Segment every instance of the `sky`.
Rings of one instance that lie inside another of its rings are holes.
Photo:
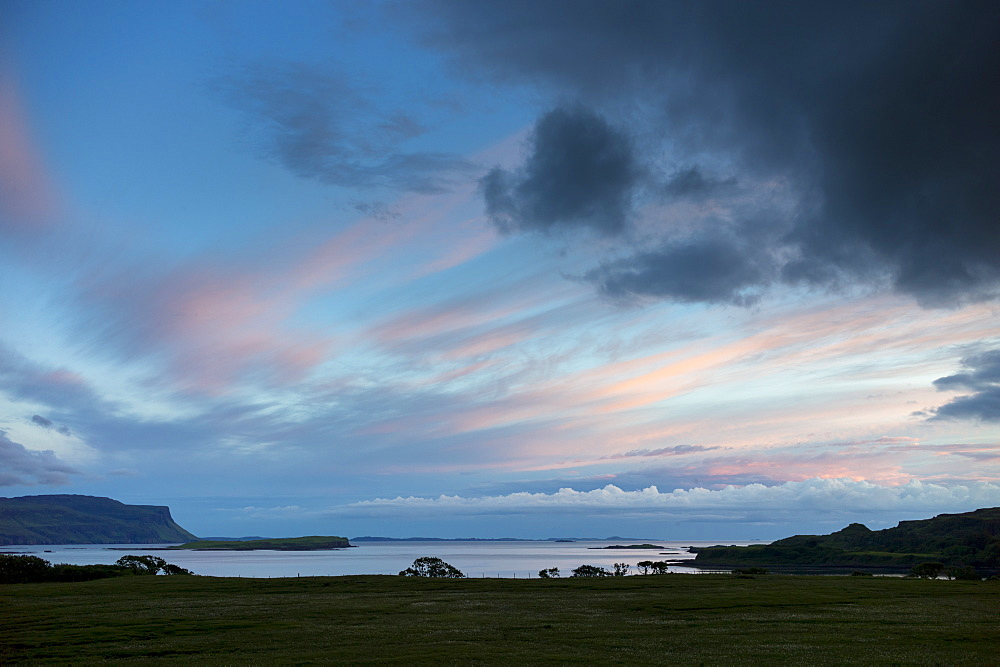
[[[170,507],[176,521],[199,536],[361,535],[464,537],[620,536],[747,540],[831,532],[855,521],[880,529],[907,520],[1000,505],[1000,8],[996,2],[708,2],[559,0],[352,2],[0,0],[0,495],[84,494]]]

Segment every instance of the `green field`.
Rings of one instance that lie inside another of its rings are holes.
[[[445,580],[376,576],[258,579],[191,577],[129,577],[78,583],[5,585],[0,588],[0,664],[79,663],[106,661],[221,664],[320,662],[449,662],[522,663],[567,662],[669,663],[681,660],[715,663],[785,662],[808,663],[958,663],[997,664],[1000,641],[1000,583],[890,578],[768,575],[749,580],[725,575],[663,575],[595,579],[517,580],[480,579]]]

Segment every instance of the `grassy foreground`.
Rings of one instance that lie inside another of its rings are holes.
[[[445,580],[376,576],[255,579],[192,577],[130,577],[78,583],[22,584],[0,586],[0,663],[139,661],[144,663],[285,664],[298,662],[523,663],[564,662],[672,663],[679,660],[714,663],[784,662],[807,663],[869,663],[876,662],[997,664],[1000,641],[1000,583],[855,577],[765,576],[747,580],[725,575],[663,575],[596,579],[516,580],[479,579]]]

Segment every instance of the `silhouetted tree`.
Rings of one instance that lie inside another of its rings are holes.
[[[32,583],[46,580],[50,573],[50,562],[36,556],[24,555],[0,554],[0,583]]]
[[[572,577],[605,577],[612,576],[612,573],[602,567],[590,565],[582,565],[572,571]]]
[[[636,564],[642,574],[665,574],[669,572],[669,564],[665,561],[641,561]]]
[[[538,572],[539,578],[557,578],[561,576],[560,573],[559,568],[553,567],[554,568],[543,569]]]
[[[146,555],[142,556],[127,555],[120,558],[116,562],[117,565],[129,568],[135,575],[155,575],[167,565],[166,561],[158,557]]]
[[[190,575],[193,573],[189,570],[174,564],[167,563],[162,567],[163,575]]]
[[[626,563],[614,563],[614,571],[613,576],[627,576],[630,569],[630,565]]]
[[[945,569],[945,573],[950,579],[963,580],[973,580],[978,581],[982,579],[981,575],[977,571],[974,567],[966,565],[967,566],[958,566]]]
[[[908,576],[919,578],[935,579],[941,574],[944,569],[944,565],[939,562],[926,562],[915,565]]]
[[[432,557],[423,557],[415,560],[412,566],[400,572],[399,576],[424,577],[463,578],[466,576],[461,571],[438,558]]]

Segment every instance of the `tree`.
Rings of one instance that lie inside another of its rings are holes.
[[[162,569],[169,565],[161,558],[147,555],[141,556],[127,555],[120,558],[116,561],[116,565],[128,568],[136,575],[156,575]]]
[[[605,577],[612,576],[612,573],[602,567],[590,565],[582,565],[572,571],[572,577]]]
[[[917,564],[913,567],[909,575],[911,577],[932,579],[936,579],[941,574],[944,569],[944,565],[939,562],[926,562]]]
[[[974,567],[968,565],[964,566],[957,566],[949,568],[944,573],[951,579],[962,580],[979,581],[983,578],[981,576]]]
[[[438,558],[432,557],[422,557],[415,560],[412,566],[400,572],[399,576],[422,577],[455,578],[463,578],[466,576],[461,571]]]
[[[641,574],[645,575],[650,574],[665,574],[669,572],[669,563],[666,561],[639,561],[637,564]]]
[[[189,570],[174,564],[166,563],[162,569],[164,575],[190,575],[193,573]]]
[[[627,576],[630,569],[630,565],[626,563],[614,563],[614,571],[613,576]]]
[[[553,568],[543,569],[538,572],[539,578],[557,578],[561,577],[559,569],[560,568],[554,567]]]
[[[0,554],[0,583],[32,583],[46,580],[50,574],[50,562],[38,557],[29,555],[22,555]]]

